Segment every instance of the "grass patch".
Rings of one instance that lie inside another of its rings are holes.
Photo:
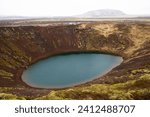
[[[13,74],[9,72],[3,71],[5,70],[0,70],[0,76],[3,76],[5,78],[11,79],[12,76],[13,78]]]
[[[15,95],[11,94],[4,93],[0,93],[0,99],[3,100],[24,100],[26,98],[22,97],[19,97]]]

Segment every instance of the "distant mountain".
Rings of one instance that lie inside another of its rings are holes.
[[[0,16],[0,20],[10,20],[23,19],[27,19],[29,17],[17,16]]]
[[[121,11],[117,10],[107,9],[100,9],[102,10],[97,10],[89,11],[83,14],[75,16],[77,17],[90,18],[96,18],[109,17],[116,17],[125,16],[126,14]]]
[[[51,21],[56,20],[58,21],[65,20],[63,21],[68,20],[74,19],[72,20],[83,18],[83,19],[86,18],[84,19],[88,18],[86,19],[91,18],[100,18],[98,19],[103,18],[101,19],[106,18],[133,18],[148,19],[150,18],[150,14],[148,15],[130,15],[126,14],[123,12],[119,10],[107,9],[100,9],[102,10],[97,10],[89,11],[85,13],[73,16],[0,16],[0,21],[11,20],[28,20],[26,19],[33,20],[42,20],[44,19],[53,20]]]

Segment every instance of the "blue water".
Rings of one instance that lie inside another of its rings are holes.
[[[96,78],[103,75],[118,65],[122,62],[122,58],[121,57],[103,54],[89,53],[82,53],[78,54],[59,55],[52,57],[42,60],[32,65],[26,70],[23,72],[22,79],[24,82],[30,86],[40,88],[62,88],[71,86],[86,82]]]

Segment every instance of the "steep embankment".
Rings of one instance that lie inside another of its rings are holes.
[[[37,97],[44,96],[38,99],[150,99],[150,57],[150,23],[140,22],[119,22],[89,22],[88,23],[84,22],[80,24],[74,25],[66,25],[61,24],[52,26],[52,24],[43,26],[6,26],[0,27],[0,98],[5,99],[13,98],[24,99],[32,99]],[[65,52],[69,52],[72,51],[96,51],[100,52],[109,53],[122,56],[124,59],[123,63],[104,76],[102,77],[82,85],[76,87],[58,91],[53,91],[46,89],[38,89],[32,88],[23,83],[21,79],[21,75],[24,69],[25,69],[30,65],[46,57]]]

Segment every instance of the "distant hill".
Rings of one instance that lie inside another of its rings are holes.
[[[100,9],[102,10],[97,10],[89,11],[83,14],[75,16],[77,17],[90,18],[96,18],[109,17],[116,17],[125,16],[126,14],[119,10],[105,9]]]
[[[29,17],[17,16],[0,16],[0,20],[10,20],[23,19],[27,19]]]
[[[41,20],[46,19],[51,20],[55,20],[59,21],[63,20],[66,21],[64,20],[74,19],[72,20],[83,18],[83,19],[86,18],[84,19],[88,18],[86,19],[91,18],[100,18],[98,19],[103,18],[101,19],[106,18],[134,18],[145,19],[149,19],[150,17],[150,15],[130,15],[126,14],[123,12],[119,10],[107,9],[99,9],[101,10],[97,10],[89,11],[85,13],[73,16],[0,16],[0,21],[15,20],[38,20],[36,19]]]

